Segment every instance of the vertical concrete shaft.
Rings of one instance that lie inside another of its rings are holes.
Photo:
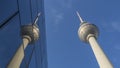
[[[24,57],[24,50],[25,49],[30,41],[29,38],[31,37],[27,36],[25,37],[23,37],[23,42],[18,49],[12,59],[8,65],[8,67],[6,68],[19,68],[22,61]],[[24,48],[23,50],[23,45],[24,47]]]
[[[95,38],[96,37],[90,36],[92,37],[88,37],[90,38],[88,39],[90,44],[95,56],[100,67],[101,68],[113,68],[112,64],[110,62],[107,57],[104,53],[103,51],[97,42]]]

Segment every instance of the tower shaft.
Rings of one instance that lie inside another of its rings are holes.
[[[104,53],[103,51],[97,42],[94,36],[90,36],[90,33],[89,36],[88,40],[93,51],[98,63],[100,67],[101,68],[113,68],[112,64],[110,62],[107,57]]]
[[[19,68],[22,61],[24,57],[24,51],[28,45],[29,42],[30,44],[30,37],[28,36],[24,36],[23,38],[23,42],[18,49],[12,59],[8,65],[8,67],[6,68]],[[24,49],[23,50],[23,48],[24,48]]]

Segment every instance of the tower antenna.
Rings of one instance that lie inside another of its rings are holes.
[[[36,24],[38,20],[40,15],[42,14],[39,12],[33,24],[35,25]]]
[[[77,15],[78,16],[81,23],[83,23],[84,22],[81,17],[78,11],[76,11]]]

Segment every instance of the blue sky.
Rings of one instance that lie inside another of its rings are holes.
[[[44,0],[45,4],[44,3],[45,11],[46,26],[47,40],[47,45],[48,63],[48,68],[99,68],[99,67],[96,60],[91,48],[90,48],[89,44],[86,44],[80,41],[78,37],[78,33],[77,33],[80,23],[78,18],[76,14],[76,11],[80,12],[80,14],[84,20],[94,24],[98,26],[100,33],[99,38],[98,36],[98,41],[101,47],[104,51],[112,63],[115,68],[120,68],[120,52],[119,54],[120,48],[120,41],[119,37],[120,33],[120,10],[119,5],[120,7],[120,1],[118,0]]]

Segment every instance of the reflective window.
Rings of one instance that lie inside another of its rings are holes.
[[[40,36],[39,40],[32,44],[29,44],[25,50],[24,49],[24,54],[25,54],[24,58],[20,66],[20,68],[47,68],[47,63],[46,46],[46,40],[45,25],[43,2],[42,0],[18,0],[18,2],[17,4],[17,0],[13,0],[9,2],[8,0],[3,0],[1,1],[0,2],[0,9],[3,9],[0,12],[0,25],[1,27],[1,23],[7,22],[6,23],[1,29],[0,27],[0,39],[1,37],[0,42],[0,68],[5,68],[10,62],[12,58],[16,52],[16,51],[19,47],[22,42],[22,39],[20,34],[20,30],[22,25],[25,25],[33,23],[32,21],[34,21],[39,11],[40,12],[42,13],[40,17],[39,18],[39,19],[38,23],[37,23],[40,30]],[[19,5],[19,10],[18,8]]]
[[[3,68],[6,66],[11,59],[15,52],[19,46],[21,42],[20,31],[19,19],[18,16],[16,16],[8,22],[9,24],[4,27],[5,28],[0,29],[0,66]]]

